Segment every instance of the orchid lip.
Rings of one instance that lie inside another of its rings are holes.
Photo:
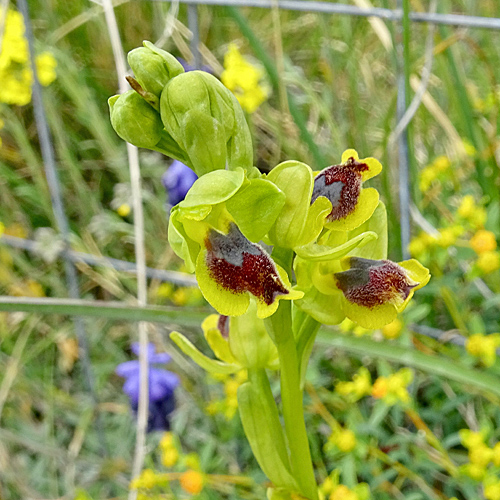
[[[261,301],[268,305],[273,303],[277,295],[285,295],[289,292],[281,280],[272,259],[266,254],[262,248],[246,239],[235,224],[231,222],[227,235],[211,229],[208,233],[204,243],[207,249],[206,264],[210,275],[220,287],[237,294],[249,292]]]
[[[351,266],[350,270],[334,274],[338,286],[347,300],[358,305],[370,308],[376,307],[388,303],[402,303],[407,299],[411,292],[418,284],[409,278],[405,269],[397,264],[387,260],[376,261],[354,257],[348,260]]]
[[[352,213],[355,210],[362,187],[362,172],[369,170],[369,166],[365,163],[357,161],[355,158],[351,157],[345,163],[337,165],[333,165],[323,170],[315,179],[311,202],[312,204],[319,196],[323,196],[330,200],[332,204],[332,210],[326,218],[330,221],[341,219]]]

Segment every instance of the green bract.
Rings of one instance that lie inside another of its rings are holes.
[[[143,42],[144,47],[140,47],[133,50],[128,53],[127,60],[134,73],[135,78],[144,90],[152,93],[159,98],[167,82],[174,77],[184,72],[184,68],[176,58],[167,52],[158,48],[148,40]]]
[[[205,174],[214,170],[229,168],[231,170],[241,167],[249,171],[253,165],[253,154],[250,133],[242,110],[234,95],[219,81],[213,75],[200,71],[193,71],[179,75],[169,81],[161,94],[160,105],[161,118],[166,130],[185,152],[198,176]]]
[[[275,245],[285,248],[293,248],[304,245],[316,239],[323,229],[325,217],[332,209],[331,202],[323,197],[319,197],[311,206],[311,198],[314,185],[313,170],[307,165],[297,161],[287,161],[278,165],[268,174],[267,179],[273,182],[287,196],[284,208],[279,215],[269,233],[269,240]]]

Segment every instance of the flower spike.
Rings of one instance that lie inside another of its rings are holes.
[[[311,202],[313,203],[322,196],[328,199],[332,204],[332,209],[326,218],[326,227],[336,230],[345,231],[355,229],[369,219],[377,207],[379,200],[378,192],[373,188],[363,188],[361,183],[381,173],[382,165],[374,158],[359,159],[358,153],[352,149],[347,149],[342,156],[342,163],[338,165],[333,165],[320,172],[315,179]]]

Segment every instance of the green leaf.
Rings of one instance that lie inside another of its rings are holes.
[[[87,317],[95,317],[118,321],[145,321],[166,324],[175,324],[194,327],[199,326],[207,314],[196,311],[190,311],[185,308],[175,308],[148,306],[140,307],[121,302],[95,301],[68,299],[15,297],[0,297],[0,311],[12,312],[16,311],[51,315],[56,314]]]
[[[269,386],[269,382],[264,370],[253,371],[249,370],[250,381],[243,384],[238,388],[238,405],[241,419],[245,433],[258,463],[263,471],[276,487],[280,487],[297,491],[295,480],[291,476],[287,450],[277,408]]]
[[[377,342],[367,338],[359,338],[349,335],[340,334],[323,327],[319,330],[317,345],[334,347],[362,356],[371,356],[377,359],[383,359],[410,367],[457,382],[463,386],[500,396],[500,378],[490,373],[468,368],[455,360],[451,360],[438,355],[428,355],[418,351],[395,345],[391,342]]]
[[[268,180],[262,179],[252,179],[249,184],[241,189],[232,197],[227,201],[226,206],[229,212],[234,218],[236,223],[243,234],[251,241],[257,242],[261,240],[274,223],[285,203],[285,196],[278,187]]]
[[[231,374],[239,371],[241,367],[234,364],[230,364],[209,358],[199,351],[188,339],[178,332],[171,332],[170,337],[173,342],[177,345],[182,352],[188,356],[199,366],[208,372],[214,374]]]

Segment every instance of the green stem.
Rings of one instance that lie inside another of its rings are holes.
[[[290,454],[290,460],[292,473],[300,488],[302,494],[311,500],[318,500],[318,494],[304,418],[303,399],[303,393],[300,387],[299,362],[296,346],[291,327],[291,305],[289,301],[281,301],[278,311],[270,318],[280,359],[281,393],[285,428]]]

